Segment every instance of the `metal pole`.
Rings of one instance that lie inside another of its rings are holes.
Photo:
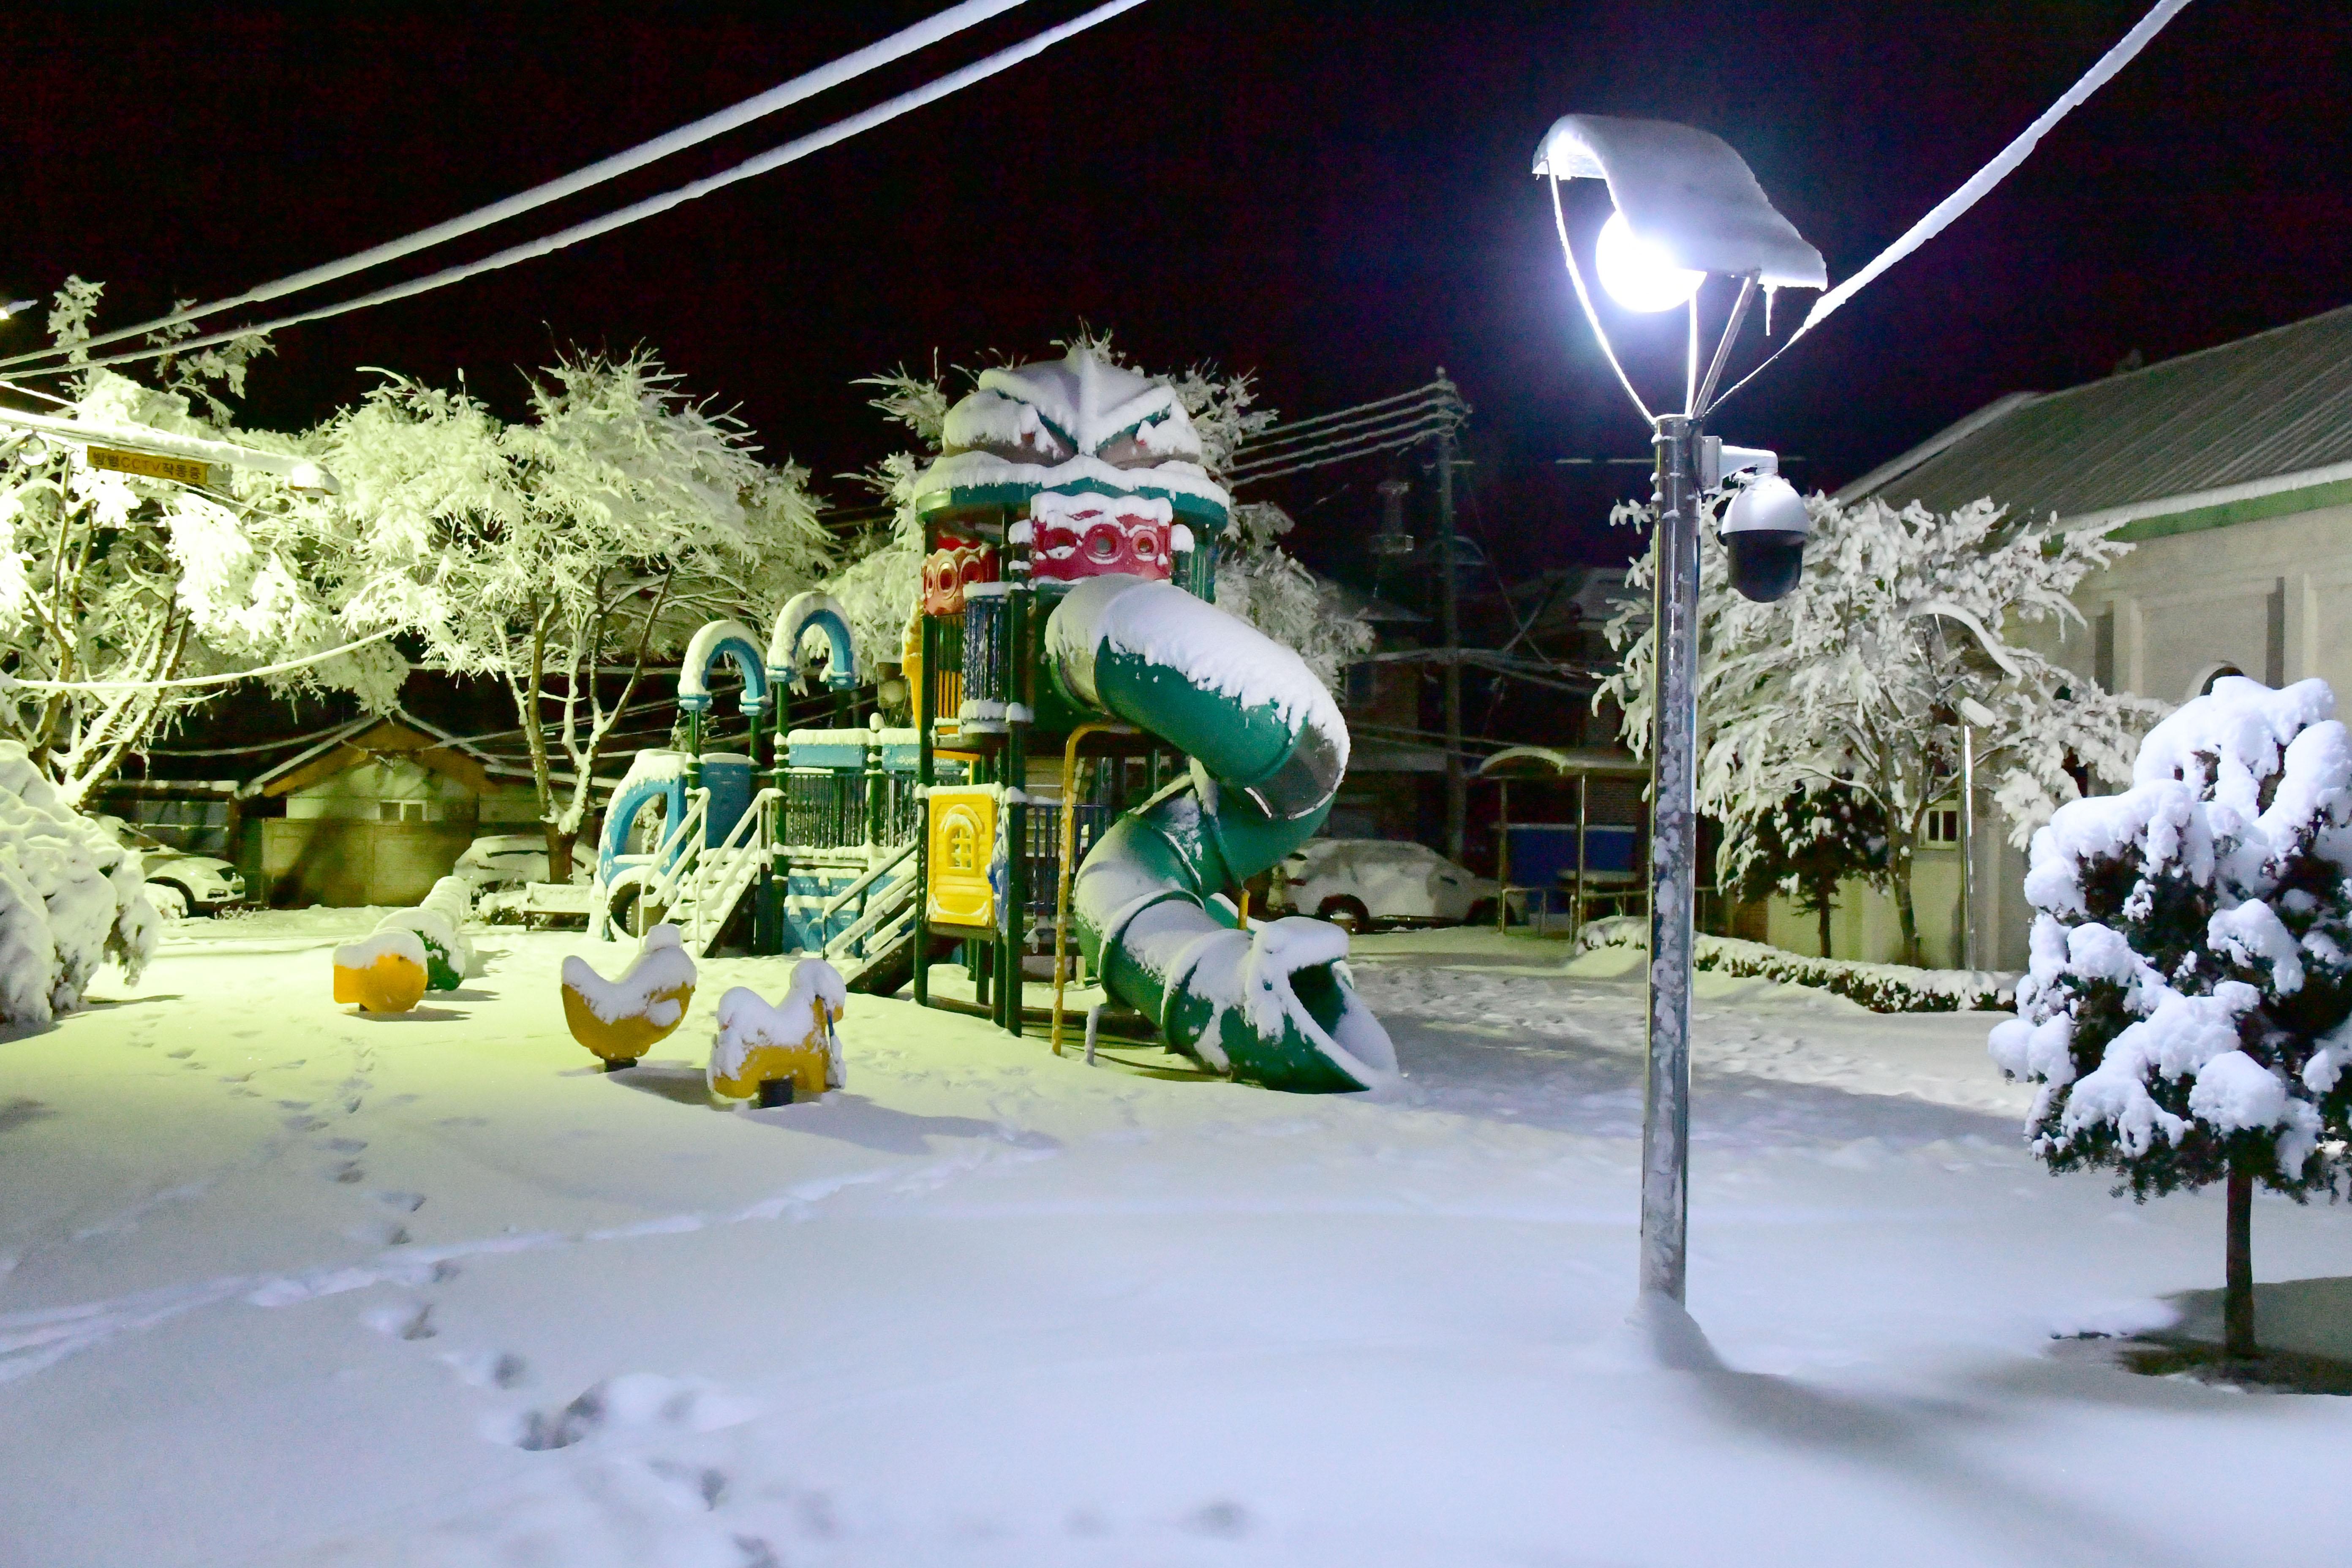
[[[1972,727],[1964,721],[1961,727],[1961,801],[1960,805],[1961,906],[1962,967],[1971,970],[1979,968],[1975,900],[1974,897],[1975,773]]]
[[[1442,625],[1447,656],[1444,667],[1445,809],[1446,855],[1458,865],[1465,857],[1466,788],[1462,759],[1463,741],[1458,584],[1454,565],[1455,517],[1454,486],[1455,450],[1454,428],[1450,423],[1440,429],[1438,440],[1439,519],[1438,562],[1441,574]]]
[[[1696,468],[1697,422],[1685,416],[1669,416],[1655,420],[1657,496],[1650,927],[1650,985],[1642,1172],[1641,1289],[1685,1300],[1686,1268],[1689,1061],[1688,1029],[1694,931],[1693,910],[1697,831],[1695,800],[1698,557],[1700,512]]]

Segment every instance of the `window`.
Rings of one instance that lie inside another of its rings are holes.
[[[425,803],[421,801],[383,801],[379,803],[380,820],[387,822],[422,822],[425,820]]]
[[[1935,807],[1927,812],[1923,839],[1924,847],[1933,848],[1958,848],[1960,841],[1960,811],[1956,807]]]

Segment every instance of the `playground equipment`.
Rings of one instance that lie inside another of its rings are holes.
[[[788,994],[772,1006],[749,987],[734,987],[722,996],[718,1010],[718,1028],[708,1069],[708,1081],[714,1095],[733,1100],[754,1099],[764,1108],[812,1099],[845,1082],[842,1048],[834,1026],[845,1010],[846,984],[838,971],[821,959],[804,959],[795,966]]]
[[[697,966],[683,948],[677,927],[663,922],[646,933],[640,952],[619,978],[608,982],[578,955],[567,956],[562,969],[562,993],[567,1023],[575,1040],[603,1059],[608,1071],[634,1067],[649,1047],[672,1034],[685,1019],[698,977]]]
[[[428,955],[425,945],[414,931],[395,929],[379,931],[358,942],[339,946],[332,956],[333,998],[337,1004],[355,1004],[370,1014],[398,1014],[411,1011],[422,998],[428,986]]]
[[[903,731],[845,723],[859,679],[843,608],[820,594],[784,605],[762,654],[750,627],[716,622],[695,637],[679,680],[685,747],[639,753],[608,809],[593,895],[600,935],[669,920],[696,953],[732,940],[756,952],[819,955],[854,988],[889,994],[910,979],[918,1003],[978,1011],[1017,1036],[1028,1026],[1030,971],[1052,954],[1054,1049],[1060,1050],[1065,992],[1078,960],[1118,1004],[1107,1017],[1239,1079],[1300,1091],[1368,1089],[1394,1076],[1393,1047],[1346,978],[1346,934],[1320,921],[1286,919],[1241,929],[1240,889],[1317,831],[1345,773],[1349,739],[1334,701],[1296,654],[1213,606],[1216,549],[1231,503],[1202,467],[1200,441],[1174,391],[1084,348],[1055,363],[988,369],[945,418],[943,454],[914,484],[925,558],[901,664],[917,722]],[[723,658],[741,674],[741,750],[711,749],[710,673]],[[838,700],[835,728],[789,729],[781,691],[819,672]],[[974,999],[934,995],[929,971],[942,956],[962,960]]]

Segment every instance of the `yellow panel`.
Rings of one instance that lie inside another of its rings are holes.
[[[931,922],[987,929],[995,923],[996,900],[989,874],[996,846],[998,802],[993,791],[983,786],[934,786],[928,795],[929,824],[926,919]]]

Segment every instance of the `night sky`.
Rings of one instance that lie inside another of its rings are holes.
[[[1685,120],[1723,135],[1842,279],[1979,165],[2131,26],[2142,4],[1288,5],[1156,0],[1032,63],[836,150],[576,249],[427,297],[285,332],[252,384],[251,424],[305,426],[361,392],[366,364],[471,384],[508,407],[556,343],[649,344],[852,504],[868,498],[834,476],[869,465],[894,443],[851,379],[893,364],[1037,355],[1082,321],[1108,328],[1153,368],[1205,359],[1256,372],[1268,402],[1294,415],[1323,411],[1414,386],[1443,363],[1474,403],[1479,527],[1512,574],[1608,553],[1601,481],[1554,467],[1553,458],[1646,450],[1574,310],[1529,153],[1551,119],[1571,109]],[[45,297],[69,270],[108,280],[112,325],[156,312],[173,294],[215,297],[459,213],[731,103],[938,8],[936,4],[669,7],[565,6],[19,7],[8,19],[0,287]],[[2260,0],[2200,0],[1976,211],[1864,295],[1726,412],[1723,435],[1809,458],[1800,480],[1832,487],[2001,393],[2098,377],[2133,349],[2154,361],[2352,301],[2352,8]],[[1082,8],[1037,0],[942,48],[434,258],[440,266],[718,169]],[[1345,571],[1371,514],[1369,469],[1291,492],[1308,558]],[[1663,386],[1675,356],[1672,324],[1628,332]],[[1597,188],[1570,217],[1598,223]]]

